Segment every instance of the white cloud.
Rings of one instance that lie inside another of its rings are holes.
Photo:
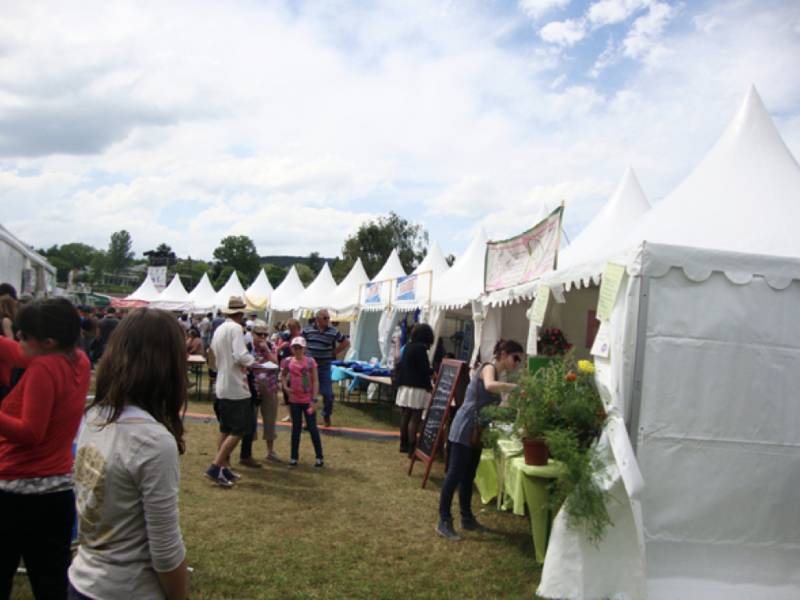
[[[600,73],[619,60],[619,79],[576,80],[568,47],[591,33],[588,13],[546,43],[515,45],[508,37],[510,16],[489,13],[491,3],[386,2],[368,5],[312,2],[285,13],[277,4],[235,2],[224,7],[211,3],[88,3],[36,12],[29,3],[5,3],[0,11],[0,145],[7,153],[0,161],[0,222],[36,247],[79,240],[104,248],[112,231],[127,228],[138,253],[166,241],[180,254],[207,259],[222,236],[232,233],[252,234],[260,253],[337,254],[345,238],[363,220],[392,209],[424,224],[446,252],[460,253],[469,240],[458,236],[483,222],[494,239],[530,227],[542,204],[567,200],[567,228],[587,222],[631,162],[651,199],[663,197],[685,176],[717,138],[750,83],[756,83],[790,148],[800,156],[800,80],[785,75],[800,70],[796,9],[747,1],[703,5],[715,26],[679,28],[670,9],[631,13],[630,36],[609,41],[599,58],[581,56]],[[51,128],[43,135],[31,126],[37,121]]]
[[[667,24],[677,13],[677,9],[664,2],[655,2],[650,5],[648,12],[635,20],[631,29],[623,42],[624,54],[632,58],[639,58],[657,51],[661,53],[663,49],[659,44],[660,38]]]
[[[570,0],[519,0],[519,7],[529,16],[535,20],[552,11],[558,9],[562,9],[569,5]]]
[[[587,12],[587,16],[590,22],[596,26],[603,26],[618,23],[626,20],[636,11],[649,4],[650,0],[600,0],[591,4]]]
[[[575,19],[570,19],[563,21],[554,21],[547,24],[540,29],[540,37],[546,42],[555,44],[559,46],[572,46],[584,38],[586,34],[585,24],[583,20]]]

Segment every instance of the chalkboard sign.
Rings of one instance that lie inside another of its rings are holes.
[[[425,487],[433,460],[439,447],[444,441],[444,432],[452,404],[460,405],[463,399],[467,384],[468,370],[466,364],[462,361],[451,359],[444,359],[440,367],[436,385],[430,398],[426,419],[421,434],[418,439],[415,451],[411,458],[408,474],[411,475],[415,461],[420,460],[427,463],[421,487]]]

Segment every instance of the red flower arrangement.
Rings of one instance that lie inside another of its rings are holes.
[[[565,354],[572,348],[572,344],[569,343],[561,330],[557,328],[548,328],[541,331],[537,343],[537,354],[545,356],[561,356]]]

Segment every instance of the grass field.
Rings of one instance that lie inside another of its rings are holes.
[[[418,464],[412,477],[407,476],[408,459],[399,453],[396,442],[375,442],[323,435],[326,466],[321,470],[312,468],[314,455],[308,434],[304,432],[300,450],[300,467],[294,470],[270,462],[261,469],[240,469],[244,477],[233,490],[220,489],[201,476],[211,459],[217,437],[215,422],[190,421],[187,425],[187,451],[181,460],[181,523],[191,568],[190,597],[195,600],[282,598],[438,598],[533,598],[540,571],[535,563],[528,520],[480,506],[476,492],[472,504],[480,520],[493,530],[489,533],[467,535],[464,542],[452,545],[434,534],[442,466],[435,463],[427,489],[420,488],[423,469]],[[393,429],[397,416],[390,405],[341,404],[334,413],[334,425],[378,429]],[[289,455],[289,432],[281,427],[275,447],[281,456]],[[25,577],[18,577],[12,599],[31,598]],[[190,404],[190,412],[212,413],[206,398]],[[264,458],[264,441],[254,444],[254,457]]]

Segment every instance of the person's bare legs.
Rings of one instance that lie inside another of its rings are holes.
[[[243,436],[227,435],[220,445],[218,452],[213,461],[212,461],[214,465],[221,467],[229,466],[229,459],[231,454],[241,440]]]

